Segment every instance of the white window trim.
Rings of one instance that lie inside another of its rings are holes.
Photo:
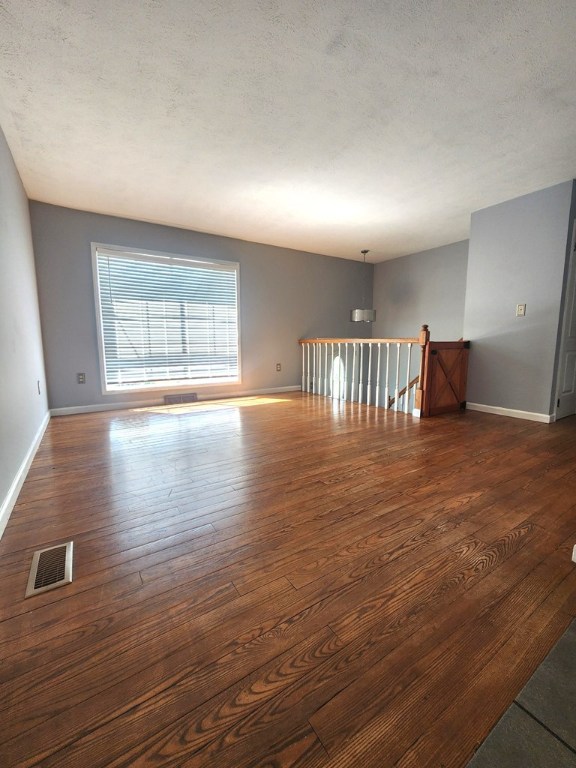
[[[91,251],[97,338],[99,358],[100,384],[102,395],[117,396],[123,393],[153,392],[157,394],[164,392],[180,392],[201,389],[236,387],[242,383],[241,320],[240,264],[236,262],[157,251],[151,251],[107,244],[96,242],[91,242]],[[156,386],[131,387],[123,389],[108,389],[106,383],[106,369],[104,352],[103,329],[103,319],[98,287],[98,276],[97,253],[106,254],[107,252],[111,255],[128,256],[134,257],[143,256],[150,260],[165,264],[167,260],[183,262],[187,264],[200,264],[212,267],[216,269],[220,268],[228,270],[233,267],[237,275],[237,303],[238,315],[237,319],[238,339],[238,375],[235,380],[223,382],[206,382],[190,380],[181,384],[163,384]]]

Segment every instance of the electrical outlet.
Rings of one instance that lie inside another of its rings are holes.
[[[516,317],[524,317],[526,314],[526,304],[517,304],[516,307]]]
[[[276,366],[276,371],[279,372],[281,371],[281,363],[277,363]]]
[[[80,384],[85,384],[86,382],[86,374],[82,372],[83,373],[77,373],[77,383]]]

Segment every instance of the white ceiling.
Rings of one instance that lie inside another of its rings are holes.
[[[576,177],[576,0],[165,0],[0,0],[0,120],[30,198],[59,205],[122,216],[348,258],[360,258],[360,249],[370,248],[369,260],[379,261],[467,238],[471,211]]]

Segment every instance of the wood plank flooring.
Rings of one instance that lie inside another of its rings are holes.
[[[419,421],[405,415],[299,394],[56,418],[51,421],[0,545],[0,766],[82,768],[133,766],[324,768],[461,768],[576,614],[576,568],[569,559],[576,540],[576,417],[546,425],[469,412]],[[75,540],[74,583],[24,601],[23,596],[33,550],[71,539]]]

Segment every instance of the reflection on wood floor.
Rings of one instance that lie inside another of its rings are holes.
[[[0,546],[1,765],[84,768],[120,766],[287,767],[417,768],[464,765],[576,613],[576,568],[569,558],[576,539],[576,417],[547,425],[470,412],[419,421],[405,415],[299,393],[234,401],[53,418],[39,449]],[[23,600],[32,550],[74,539],[74,581],[69,586]]]

